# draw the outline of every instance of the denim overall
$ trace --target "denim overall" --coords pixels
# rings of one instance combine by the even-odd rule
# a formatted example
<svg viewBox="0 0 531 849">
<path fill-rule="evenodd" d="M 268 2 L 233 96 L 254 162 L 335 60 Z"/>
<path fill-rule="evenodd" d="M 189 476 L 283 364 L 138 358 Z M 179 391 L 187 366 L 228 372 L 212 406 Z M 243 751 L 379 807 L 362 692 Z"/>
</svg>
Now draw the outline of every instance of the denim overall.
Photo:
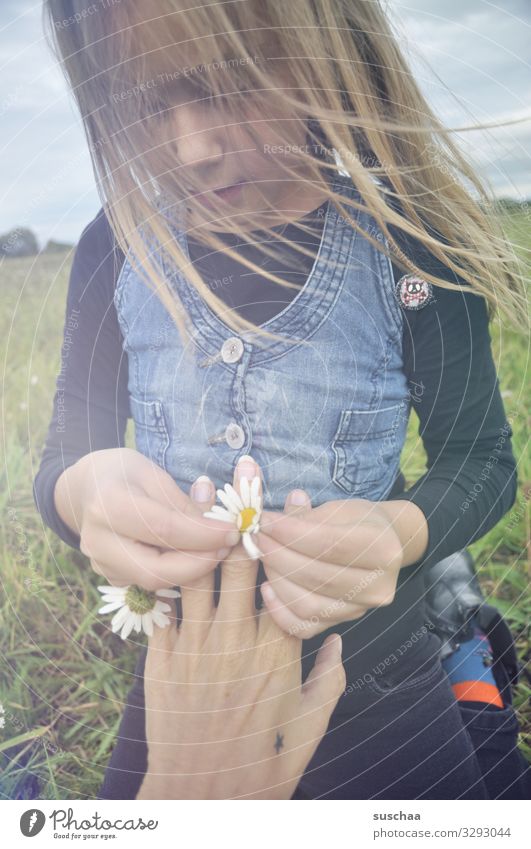
<svg viewBox="0 0 531 849">
<path fill-rule="evenodd" d="M 349 216 L 340 216 L 328 202 L 317 256 L 304 286 L 287 306 L 261 326 L 283 337 L 286 341 L 264 339 L 254 332 L 238 335 L 217 317 L 177 268 L 164 264 L 165 277 L 179 295 L 187 311 L 191 342 L 184 345 L 167 310 L 134 270 L 127 256 L 116 284 L 115 304 L 128 358 L 130 403 L 137 449 L 165 469 L 188 495 L 193 480 L 206 473 L 218 488 L 233 480 L 234 465 L 242 454 L 251 454 L 263 471 L 264 509 L 282 510 L 287 493 L 295 487 L 307 490 L 315 507 L 327 501 L 350 498 L 385 500 L 396 478 L 410 410 L 410 397 L 402 367 L 402 314 L 395 296 L 391 262 L 350 226 L 352 220 L 377 239 L 380 232 L 370 214 L 349 207 Z M 333 188 L 348 200 L 361 200 L 350 178 L 339 173 L 333 176 Z M 189 259 L 185 229 L 168 220 L 173 234 Z"/>
</svg>

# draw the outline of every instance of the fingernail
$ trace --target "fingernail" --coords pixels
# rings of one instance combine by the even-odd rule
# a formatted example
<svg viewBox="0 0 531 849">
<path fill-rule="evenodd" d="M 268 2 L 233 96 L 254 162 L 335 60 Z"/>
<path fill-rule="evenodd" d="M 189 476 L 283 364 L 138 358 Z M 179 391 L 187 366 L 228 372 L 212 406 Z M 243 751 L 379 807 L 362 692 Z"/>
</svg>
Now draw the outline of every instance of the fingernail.
<svg viewBox="0 0 531 849">
<path fill-rule="evenodd" d="M 212 498 L 213 492 L 213 484 L 207 476 L 203 475 L 196 479 L 192 487 L 192 499 L 197 502 L 207 502 Z"/>
<path fill-rule="evenodd" d="M 288 504 L 295 506 L 301 506 L 307 504 L 308 498 L 307 494 L 303 490 L 297 489 L 290 492 L 288 496 Z"/>
<path fill-rule="evenodd" d="M 240 479 L 244 477 L 251 480 L 256 476 L 257 470 L 257 465 L 254 460 L 250 455 L 243 455 L 239 459 L 237 464 L 236 471 L 237 478 Z"/>
<path fill-rule="evenodd" d="M 226 545 L 231 548 L 237 544 L 240 540 L 240 532 L 236 530 L 227 533 L 225 540 Z"/>
<path fill-rule="evenodd" d="M 231 550 L 230 548 L 222 548 L 217 551 L 216 555 L 218 559 L 219 560 L 223 560 L 227 557 Z"/>
</svg>

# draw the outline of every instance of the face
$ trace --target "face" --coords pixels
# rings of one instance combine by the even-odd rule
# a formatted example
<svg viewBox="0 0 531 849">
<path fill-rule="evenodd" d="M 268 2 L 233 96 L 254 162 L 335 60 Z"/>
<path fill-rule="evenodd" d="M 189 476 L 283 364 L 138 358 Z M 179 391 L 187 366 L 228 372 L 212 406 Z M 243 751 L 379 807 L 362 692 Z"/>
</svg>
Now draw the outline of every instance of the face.
<svg viewBox="0 0 531 849">
<path fill-rule="evenodd" d="M 208 220 L 212 227 L 214 194 L 226 205 L 227 213 L 261 210 L 260 221 L 271 226 L 279 225 L 280 221 L 294 220 L 320 205 L 324 198 L 322 191 L 303 182 L 307 168 L 296 151 L 307 143 L 305 122 L 282 109 L 272 92 L 271 107 L 265 109 L 262 98 L 259 108 L 252 91 L 237 99 L 239 121 L 227 117 L 227 108 L 223 97 L 208 98 L 200 92 L 193 73 L 173 80 L 164 95 L 171 106 L 161 123 L 164 140 L 176 152 L 180 173 L 189 176 L 202 194 L 190 212 L 193 220 L 190 225 Z M 286 174 L 283 165 L 295 169 L 299 181 Z M 223 71 L 227 79 L 227 92 L 231 92 L 230 69 Z M 238 219 L 239 226 L 245 226 L 245 215 Z M 267 213 L 268 204 L 275 211 Z M 258 225 L 253 218 L 253 229 Z M 286 83 L 279 79 L 279 85 Z"/>
</svg>

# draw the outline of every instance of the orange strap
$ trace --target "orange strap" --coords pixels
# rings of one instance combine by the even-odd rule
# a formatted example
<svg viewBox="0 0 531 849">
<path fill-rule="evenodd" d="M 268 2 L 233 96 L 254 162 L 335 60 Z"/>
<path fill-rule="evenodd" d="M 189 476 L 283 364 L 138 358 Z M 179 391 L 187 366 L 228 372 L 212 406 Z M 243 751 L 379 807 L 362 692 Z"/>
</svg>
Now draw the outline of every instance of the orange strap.
<svg viewBox="0 0 531 849">
<path fill-rule="evenodd" d="M 499 690 L 495 685 L 480 681 L 465 681 L 451 685 L 457 701 L 472 701 L 481 702 L 494 705 L 503 708 L 504 706 Z"/>
</svg>

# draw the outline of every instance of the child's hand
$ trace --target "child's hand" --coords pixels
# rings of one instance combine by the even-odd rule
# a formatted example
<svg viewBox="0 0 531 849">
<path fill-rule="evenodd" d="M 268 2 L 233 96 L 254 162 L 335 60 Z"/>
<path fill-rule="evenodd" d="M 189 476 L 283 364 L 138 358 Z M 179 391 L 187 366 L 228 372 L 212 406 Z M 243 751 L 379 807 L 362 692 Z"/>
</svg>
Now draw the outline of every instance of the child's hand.
<svg viewBox="0 0 531 849">
<path fill-rule="evenodd" d="M 183 492 L 168 473 L 135 449 L 121 448 L 93 452 L 84 457 L 70 486 L 76 490 L 77 515 L 80 531 L 80 549 L 90 559 L 93 569 L 114 585 L 135 584 L 149 590 L 169 587 L 200 578 L 214 569 L 240 537 L 238 531 L 221 521 L 204 518 L 203 514 L 215 501 L 215 487 L 211 481 L 204 500 L 195 501 Z M 198 495 L 196 480 L 192 488 L 192 495 Z"/>
<path fill-rule="evenodd" d="M 403 562 L 403 548 L 389 518 L 376 503 L 359 499 L 333 501 L 311 509 L 309 498 L 306 505 L 288 513 L 263 512 L 257 544 L 263 554 L 262 561 L 269 582 L 262 584 L 262 595 L 268 611 L 277 624 L 288 633 L 307 639 L 341 622 L 360 618 L 368 609 L 392 603 L 394 598 L 399 571 Z M 289 510 L 288 497 L 285 510 Z"/>
</svg>

